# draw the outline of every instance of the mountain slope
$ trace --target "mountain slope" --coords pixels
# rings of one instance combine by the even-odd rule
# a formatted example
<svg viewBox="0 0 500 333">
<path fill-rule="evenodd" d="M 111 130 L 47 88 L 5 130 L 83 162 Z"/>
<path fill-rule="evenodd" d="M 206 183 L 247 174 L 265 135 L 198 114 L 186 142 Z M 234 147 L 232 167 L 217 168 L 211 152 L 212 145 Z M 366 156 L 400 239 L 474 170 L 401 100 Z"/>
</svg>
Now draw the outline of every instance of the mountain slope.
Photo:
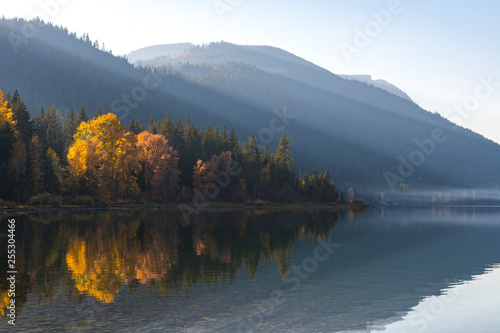
<svg viewBox="0 0 500 333">
<path fill-rule="evenodd" d="M 329 168 L 341 191 L 352 186 L 357 190 L 385 191 L 391 188 L 390 181 L 397 189 L 400 183 L 409 184 L 409 188 L 490 187 L 500 185 L 500 146 L 470 131 L 457 127 L 438 115 L 427 112 L 411 102 L 363 82 L 343 79 L 322 68 L 278 48 L 253 46 L 243 47 L 225 43 L 217 43 L 202 47 L 196 47 L 181 56 L 165 58 L 165 67 L 155 69 L 155 74 L 131 66 L 126 60 L 96 49 L 90 41 L 77 38 L 63 29 L 39 23 L 39 33 L 19 45 L 16 53 L 10 42 L 13 36 L 22 32 L 24 21 L 2 19 L 0 23 L 0 89 L 6 92 L 18 90 L 33 114 L 39 107 L 54 104 L 63 111 L 68 107 L 78 108 L 83 105 L 91 116 L 100 105 L 104 112 L 115 111 L 127 126 L 132 118 L 146 124 L 151 114 L 159 121 L 166 113 L 175 121 L 190 116 L 192 124 L 203 129 L 209 124 L 221 128 L 224 124 L 235 129 L 241 139 L 246 140 L 250 134 L 256 134 L 261 149 L 265 143 L 275 150 L 282 132 L 286 132 L 291 140 L 296 169 Z M 406 162 L 411 158 L 420 164 L 402 175 L 398 170 L 403 158 Z M 444 142 L 434 143 L 432 149 L 427 148 L 435 130 L 443 131 Z M 428 144 L 421 153 L 414 153 L 422 150 L 416 142 Z M 388 172 L 397 178 L 387 181 Z M 423 161 L 417 160 L 422 155 Z"/>
<path fill-rule="evenodd" d="M 390 83 L 384 80 L 379 79 L 374 81 L 370 75 L 338 75 L 342 78 L 349 80 L 355 80 L 367 83 L 379 88 L 383 89 L 399 97 L 412 101 L 412 99 L 403 91 L 397 87 Z"/>
<path fill-rule="evenodd" d="M 169 68 L 176 68 L 190 78 L 231 96 L 237 96 L 265 109 L 286 105 L 298 117 L 286 130 L 292 137 L 301 139 L 293 141 L 294 147 L 307 160 L 321 156 L 321 167 L 333 166 L 334 175 L 349 179 L 349 183 L 366 183 L 375 182 L 383 186 L 387 185 L 387 172 L 404 179 L 404 183 L 446 186 L 485 186 L 498 183 L 498 176 L 494 170 L 499 161 L 499 146 L 468 130 L 458 127 L 436 114 L 429 113 L 410 101 L 357 80 L 345 80 L 287 52 L 273 47 L 241 46 L 224 43 L 215 43 L 205 47 L 198 47 L 181 56 L 157 58 Z M 435 129 L 441 129 L 447 138 L 445 142 L 437 145 L 430 156 L 426 156 L 423 164 L 416 167 L 409 166 L 409 172 L 401 176 L 398 170 L 402 159 L 416 158 L 419 147 L 415 141 L 427 143 Z M 300 133 L 304 125 L 316 138 L 308 138 Z M 328 146 L 327 154 L 323 153 Z"/>
<path fill-rule="evenodd" d="M 136 50 L 132 52 L 127 55 L 127 59 L 133 64 L 139 64 L 146 61 L 159 57 L 164 56 L 176 56 L 184 53 L 188 50 L 195 46 L 190 43 L 177 43 L 175 44 L 170 44 L 156 45 L 143 48 Z"/>
</svg>

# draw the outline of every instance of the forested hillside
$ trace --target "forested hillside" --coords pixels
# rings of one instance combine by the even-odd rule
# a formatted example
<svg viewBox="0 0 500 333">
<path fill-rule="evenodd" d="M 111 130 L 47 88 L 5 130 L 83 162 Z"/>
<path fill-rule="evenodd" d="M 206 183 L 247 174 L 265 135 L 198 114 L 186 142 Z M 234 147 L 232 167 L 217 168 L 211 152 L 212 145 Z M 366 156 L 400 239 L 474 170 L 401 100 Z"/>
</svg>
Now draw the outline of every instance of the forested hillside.
<svg viewBox="0 0 500 333">
<path fill-rule="evenodd" d="M 272 202 L 336 202 L 339 198 L 328 170 L 318 173 L 315 169 L 311 176 L 300 172 L 298 176 L 294 170 L 290 139 L 284 133 L 275 153 L 266 148 L 260 153 L 254 135 L 243 146 L 239 141 L 233 128 L 228 134 L 225 127 L 220 131 L 209 126 L 203 131 L 192 126 L 188 117 L 184 125 L 179 121 L 174 124 L 167 115 L 157 123 L 151 115 L 146 131 L 143 125 L 132 119 L 128 131 L 114 113 L 103 114 L 99 108 L 96 116 L 90 120 L 82 107 L 76 115 L 71 109 L 67 111 L 64 121 L 60 112 L 53 106 L 46 110 L 42 109 L 35 118 L 31 118 L 21 97 L 17 91 L 7 95 L 5 101 L 0 89 L 0 179 L 2 183 L 0 198 L 21 203 L 44 204 L 63 204 L 62 194 L 66 203 L 90 204 L 96 202 L 104 203 L 129 202 L 175 202 L 184 204 L 183 214 L 189 215 L 195 210 L 211 202 L 222 201 L 239 203 L 257 200 Z"/>
<path fill-rule="evenodd" d="M 436 114 L 423 110 L 413 103 L 365 83 L 343 79 L 324 69 L 282 50 L 270 47 L 246 46 L 218 43 L 195 47 L 185 54 L 163 59 L 165 66 L 152 68 L 135 68 L 123 58 L 116 57 L 103 49 L 100 43 L 91 41 L 88 36 L 78 37 L 64 29 L 39 22 L 1 19 L 0 24 L 0 89 L 6 92 L 18 90 L 34 118 L 42 106 L 49 107 L 53 104 L 64 114 L 67 109 L 79 110 L 83 106 L 91 118 L 100 106 L 103 113 L 114 112 L 127 127 L 133 118 L 145 125 L 152 114 L 159 121 L 167 114 L 174 123 L 189 116 L 193 127 L 206 128 L 209 124 L 214 128 L 235 128 L 241 142 L 246 142 L 253 133 L 261 154 L 266 144 L 272 152 L 277 149 L 280 137 L 286 132 L 294 148 L 294 165 L 296 170 L 307 170 L 310 174 L 315 165 L 321 170 L 329 169 L 339 188 L 344 191 L 351 187 L 359 191 L 383 192 L 394 188 L 409 190 L 425 188 L 496 188 L 500 183 L 500 146 L 471 131 L 458 127 Z M 420 150 L 424 158 L 405 173 L 398 172 L 403 159 L 408 162 L 413 153 Z M 442 139 L 428 154 L 417 145 L 432 139 L 435 130 L 440 131 Z M 37 33 L 22 37 L 25 24 L 35 24 Z"/>
</svg>

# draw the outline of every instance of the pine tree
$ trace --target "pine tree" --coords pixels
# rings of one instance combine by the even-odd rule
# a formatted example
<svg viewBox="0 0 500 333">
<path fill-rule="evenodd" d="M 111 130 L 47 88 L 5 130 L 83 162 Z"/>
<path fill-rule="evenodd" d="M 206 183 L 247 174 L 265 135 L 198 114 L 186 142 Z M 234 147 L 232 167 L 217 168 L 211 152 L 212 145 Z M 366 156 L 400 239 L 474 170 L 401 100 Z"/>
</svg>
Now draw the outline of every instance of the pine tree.
<svg viewBox="0 0 500 333">
<path fill-rule="evenodd" d="M 233 159 L 236 160 L 240 160 L 242 155 L 242 149 L 241 144 L 235 132 L 234 128 L 232 128 L 228 138 L 229 148 L 233 155 Z"/>
<path fill-rule="evenodd" d="M 137 135 L 142 132 L 141 131 L 140 124 L 132 118 L 129 127 L 129 132 L 134 133 L 136 135 Z"/>
<path fill-rule="evenodd" d="M 97 118 L 101 116 L 103 116 L 103 112 L 101 107 L 100 105 L 96 112 L 95 118 Z"/>
<path fill-rule="evenodd" d="M 0 119 L 0 164 L 7 163 L 10 158 L 11 158 L 12 154 L 12 150 L 14 145 L 15 139 L 15 128 L 11 123 L 7 122 L 2 123 Z"/>
<path fill-rule="evenodd" d="M 149 120 L 147 128 L 147 132 L 151 134 L 157 134 L 158 132 L 157 127 L 155 122 L 154 117 L 155 116 L 151 115 Z"/>
<path fill-rule="evenodd" d="M 34 195 L 43 192 L 44 167 L 43 148 L 40 140 L 38 136 L 34 135 L 32 139 L 29 146 L 28 157 L 30 161 L 30 169 L 32 193 Z"/>
<path fill-rule="evenodd" d="M 205 160 L 209 159 L 211 156 L 217 153 L 215 147 L 214 132 L 212 129 L 211 125 L 209 124 L 206 129 L 202 136 L 201 140 L 202 152 L 202 158 Z"/>
<path fill-rule="evenodd" d="M 184 134 L 184 130 L 182 124 L 180 120 L 178 120 L 176 124 L 173 133 L 173 137 L 170 139 L 172 140 L 170 143 L 174 149 L 178 150 L 182 157 L 185 147 Z"/>
<path fill-rule="evenodd" d="M 13 95 L 9 102 L 9 106 L 12 110 L 13 114 L 13 119 L 16 123 L 16 130 L 18 134 L 20 140 L 27 145 L 28 145 L 33 135 L 33 125 L 30 114 L 26 106 L 20 96 L 17 90 L 16 90 Z"/>
<path fill-rule="evenodd" d="M 244 160 L 253 166 L 259 166 L 261 161 L 260 160 L 260 152 L 257 145 L 254 134 L 253 136 L 252 134 L 249 141 L 244 146 L 242 151 Z"/>
<path fill-rule="evenodd" d="M 286 134 L 283 134 L 280 140 L 275 156 L 276 162 L 278 166 L 283 167 L 290 170 L 293 170 L 293 159 L 292 157 L 290 141 Z"/>
<path fill-rule="evenodd" d="M 46 139 L 45 144 L 46 148 L 52 147 L 60 159 L 65 156 L 64 151 L 63 129 L 62 122 L 62 118 L 61 114 L 53 104 L 52 107 L 46 110 L 45 114 L 47 127 L 46 130 Z"/>
<path fill-rule="evenodd" d="M 76 132 L 75 119 L 74 110 L 71 108 L 66 111 L 66 116 L 64 120 L 63 128 L 64 138 L 64 150 L 65 154 L 66 154 L 69 147 L 73 141 L 73 137 Z"/>
<path fill-rule="evenodd" d="M 184 134 L 183 138 L 184 148 L 183 150 L 179 150 L 181 153 L 179 163 L 179 165 L 182 171 L 181 178 L 181 186 L 191 186 L 192 182 L 193 168 L 195 164 L 202 154 L 202 140 L 201 136 L 200 131 L 190 124 L 189 117 L 187 117 L 186 122 L 184 129 Z"/>
<path fill-rule="evenodd" d="M 34 121 L 34 135 L 37 135 L 41 145 L 43 146 L 46 141 L 47 126 L 48 124 L 47 123 L 46 112 L 43 107 L 41 107 L 37 115 L 35 116 Z"/>
<path fill-rule="evenodd" d="M 46 158 L 47 164 L 46 162 L 45 177 L 45 186 L 44 190 L 51 193 L 58 193 L 62 182 L 63 176 L 63 169 L 61 165 L 60 160 L 55 151 L 55 150 L 49 147 L 46 153 Z"/>
<path fill-rule="evenodd" d="M 175 128 L 168 115 L 165 115 L 163 119 L 160 123 L 158 130 L 159 134 L 161 134 L 167 140 L 170 145 L 172 145 L 172 143 L 174 135 L 174 130 Z"/>
<path fill-rule="evenodd" d="M 75 118 L 75 128 L 77 128 L 80 126 L 81 122 L 85 122 L 89 120 L 87 115 L 83 107 L 84 106 L 82 106 L 79 111 Z"/>
<path fill-rule="evenodd" d="M 242 150 L 243 166 L 243 171 L 242 176 L 246 181 L 246 183 L 249 188 L 250 192 L 254 197 L 258 197 L 260 195 L 262 182 L 262 173 L 261 156 L 254 135 L 252 135 L 250 139 L 244 146 Z"/>
<path fill-rule="evenodd" d="M 231 150 L 229 144 L 228 136 L 227 133 L 226 126 L 224 125 L 221 133 L 220 134 L 218 141 L 220 146 L 220 151 L 229 151 Z"/>
</svg>

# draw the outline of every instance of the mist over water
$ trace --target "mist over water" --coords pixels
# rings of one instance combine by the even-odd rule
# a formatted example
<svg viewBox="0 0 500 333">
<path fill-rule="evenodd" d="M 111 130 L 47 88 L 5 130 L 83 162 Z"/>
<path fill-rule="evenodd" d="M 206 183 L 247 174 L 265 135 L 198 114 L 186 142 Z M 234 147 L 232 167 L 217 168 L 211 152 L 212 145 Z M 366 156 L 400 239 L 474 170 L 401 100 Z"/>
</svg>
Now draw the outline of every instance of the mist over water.
<svg viewBox="0 0 500 333">
<path fill-rule="evenodd" d="M 427 205 L 446 205 L 487 206 L 500 206 L 500 191 L 498 187 L 488 189 L 452 188 L 448 188 L 436 190 L 413 190 L 387 191 L 376 193 L 374 201 L 379 203 L 400 204 L 416 204 L 421 203 Z"/>
</svg>

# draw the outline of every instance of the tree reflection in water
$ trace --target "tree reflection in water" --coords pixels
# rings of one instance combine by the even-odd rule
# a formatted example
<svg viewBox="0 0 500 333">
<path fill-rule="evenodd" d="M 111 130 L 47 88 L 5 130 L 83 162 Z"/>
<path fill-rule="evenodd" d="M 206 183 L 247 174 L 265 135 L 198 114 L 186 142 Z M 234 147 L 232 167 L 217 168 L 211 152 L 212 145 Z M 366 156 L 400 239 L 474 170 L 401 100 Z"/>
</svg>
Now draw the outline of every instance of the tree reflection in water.
<svg viewBox="0 0 500 333">
<path fill-rule="evenodd" d="M 172 291 L 188 293 L 190 288 L 202 282 L 209 286 L 219 283 L 232 282 L 242 266 L 251 278 L 260 266 L 275 261 L 283 278 L 287 273 L 294 243 L 307 238 L 328 240 L 339 216 L 333 211 L 305 212 L 294 211 L 259 211 L 203 212 L 187 226 L 177 212 L 163 211 L 127 211 L 34 213 L 17 216 L 18 228 L 17 248 L 18 288 L 16 303 L 19 312 L 29 293 L 33 293 L 38 301 L 51 305 L 61 288 L 68 299 L 76 298 L 80 303 L 85 294 L 100 302 L 111 303 L 126 285 L 131 294 L 141 285 L 146 285 L 150 291 L 157 289 L 166 297 Z M 6 285 L 0 289 L 0 307 L 4 310 L 4 302 Z"/>
</svg>

